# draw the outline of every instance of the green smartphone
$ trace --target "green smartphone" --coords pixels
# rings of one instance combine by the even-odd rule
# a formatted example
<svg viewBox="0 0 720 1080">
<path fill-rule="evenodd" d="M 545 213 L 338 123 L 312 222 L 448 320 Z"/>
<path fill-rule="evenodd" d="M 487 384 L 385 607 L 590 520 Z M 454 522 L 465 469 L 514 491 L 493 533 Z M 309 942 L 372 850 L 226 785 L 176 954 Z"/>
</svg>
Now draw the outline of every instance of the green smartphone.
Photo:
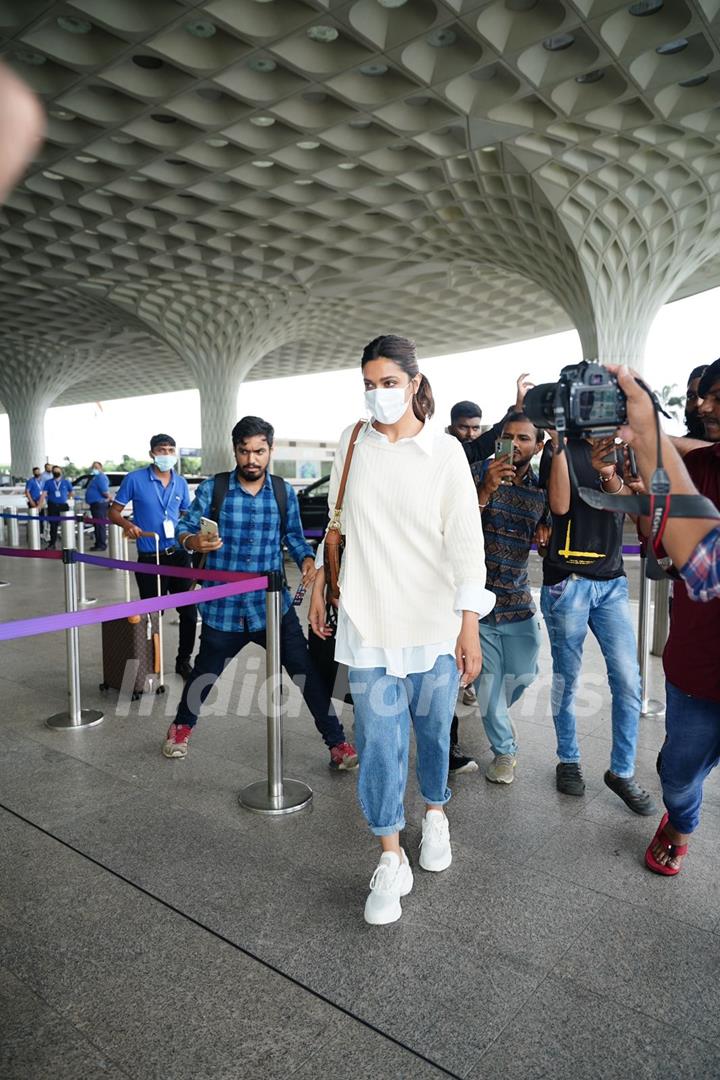
<svg viewBox="0 0 720 1080">
<path fill-rule="evenodd" d="M 496 439 L 495 448 L 495 454 L 496 458 L 503 456 L 507 456 L 509 464 L 513 464 L 514 450 L 514 446 L 513 439 L 509 437 L 501 437 Z M 500 483 L 508 485 L 513 482 L 509 479 L 503 479 Z"/>
</svg>

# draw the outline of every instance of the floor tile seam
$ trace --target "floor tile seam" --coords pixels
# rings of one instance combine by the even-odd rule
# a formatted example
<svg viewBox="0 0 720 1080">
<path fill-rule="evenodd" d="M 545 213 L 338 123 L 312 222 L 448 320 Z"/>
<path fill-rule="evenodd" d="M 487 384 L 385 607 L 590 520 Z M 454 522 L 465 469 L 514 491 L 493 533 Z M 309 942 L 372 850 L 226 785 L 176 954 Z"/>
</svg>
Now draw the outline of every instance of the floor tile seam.
<svg viewBox="0 0 720 1080">
<path fill-rule="evenodd" d="M 553 977 L 559 981 L 569 984 L 579 992 L 596 998 L 602 1002 L 608 1002 L 621 1008 L 625 1013 L 630 1012 L 637 1016 L 657 1024 L 666 1025 L 666 1018 L 655 1015 L 625 1001 L 617 1002 L 611 995 L 602 993 L 571 976 L 564 975 L 550 971 L 546 976 L 544 981 Z M 720 1046 L 720 1038 L 716 1040 L 706 1038 L 700 1035 L 692 1034 L 691 1038 L 716 1052 Z"/>
<path fill-rule="evenodd" d="M 38 988 L 34 986 L 11 966 L 6 961 L 1 966 L 8 971 L 32 994 L 41 1001 L 57 1020 L 61 1021 L 66 1029 L 70 1028 L 78 1037 L 82 1041 L 90 1045 L 108 1063 L 119 1073 L 128 1080 L 133 1080 L 132 1075 L 126 1072 L 110 1054 L 85 1031 L 78 1027 L 69 1015 L 59 1010 L 56 1005 L 52 1004 Z"/>
<path fill-rule="evenodd" d="M 539 873 L 545 873 L 554 880 L 562 884 L 569 884 L 583 889 L 587 892 L 603 897 L 605 901 L 612 901 L 634 911 L 641 910 L 651 913 L 658 914 L 658 909 L 646 901 L 628 901 L 612 893 L 579 882 L 571 878 L 563 877 L 545 869 L 541 870 L 526 860 L 518 865 L 526 869 L 534 870 Z M 669 918 L 687 928 L 707 934 L 720 935 L 720 920 L 711 928 L 689 921 L 672 913 Z M 598 914 L 607 905 L 603 904 L 594 914 Z"/>
<path fill-rule="evenodd" d="M 493 1047 L 497 1044 L 504 1034 L 513 1024 L 527 1004 L 537 993 L 552 973 L 552 966 L 539 975 L 537 982 L 522 998 L 517 1007 L 500 1027 L 493 1038 L 482 1051 L 476 1059 L 463 1074 L 463 1080 L 467 1080 L 472 1077 L 480 1065 L 492 1051 Z M 482 1075 L 477 1072 L 478 1078 Z"/>
<path fill-rule="evenodd" d="M 0 809 L 27 825 L 146 897 L 189 922 L 200 930 L 245 956 L 256 964 L 312 997 L 336 1012 L 340 1013 L 442 1073 L 453 1080 L 465 1080 L 460 1074 L 455 1073 L 348 1009 L 338 1004 L 323 994 L 283 971 L 280 968 L 200 921 L 120 872 L 115 870 L 34 822 L 0 802 Z"/>
</svg>

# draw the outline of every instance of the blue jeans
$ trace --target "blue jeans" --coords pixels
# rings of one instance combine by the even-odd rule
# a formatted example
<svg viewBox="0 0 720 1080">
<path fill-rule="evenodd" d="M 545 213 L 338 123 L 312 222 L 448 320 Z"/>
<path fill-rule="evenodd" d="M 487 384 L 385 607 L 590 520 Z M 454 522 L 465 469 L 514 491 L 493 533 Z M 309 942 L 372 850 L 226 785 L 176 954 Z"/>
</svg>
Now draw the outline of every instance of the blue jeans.
<svg viewBox="0 0 720 1080">
<path fill-rule="evenodd" d="M 442 655 L 429 672 L 411 674 L 404 678 L 388 675 L 384 668 L 349 669 L 349 683 L 354 702 L 356 743 L 359 759 L 358 797 L 363 812 L 373 833 L 379 836 L 395 834 L 405 827 L 404 796 L 407 783 L 410 723 L 414 726 L 417 752 L 416 769 L 421 794 L 427 804 L 444 805 L 452 797 L 447 785 L 449 761 L 450 729 L 459 683 L 459 673 L 453 656 Z"/>
<path fill-rule="evenodd" d="M 317 728 L 327 746 L 331 748 L 346 741 L 345 734 L 331 703 L 330 694 L 309 655 L 307 641 L 303 634 L 295 610 L 291 607 L 282 618 L 280 632 L 280 652 L 282 665 L 299 687 Z M 186 683 L 174 723 L 194 727 L 202 704 L 229 661 L 247 645 L 253 643 L 266 647 L 266 630 L 230 632 L 220 631 L 203 622 L 200 644 L 191 675 Z M 199 694 L 192 689 L 194 680 L 203 679 Z"/>
<path fill-rule="evenodd" d="M 662 749 L 660 774 L 664 802 L 668 812 L 670 824 L 681 833 L 690 834 L 699 824 L 704 780 L 720 761 L 720 702 L 692 697 L 666 681 L 667 708 L 666 713 L 666 739 Z"/>
<path fill-rule="evenodd" d="M 538 672 L 538 657 L 540 645 L 540 627 L 537 615 L 524 620 L 498 623 L 481 620 L 479 625 L 483 659 L 482 671 L 475 684 L 484 729 L 494 755 L 517 754 L 517 748 L 508 711 L 509 707 L 517 701 L 525 690 L 534 680 Z"/>
<path fill-rule="evenodd" d="M 637 645 L 629 607 L 627 578 L 621 577 L 606 581 L 572 576 L 556 585 L 541 587 L 541 608 L 548 629 L 553 663 L 553 677 L 551 703 L 557 739 L 557 752 L 560 762 L 577 763 L 581 759 L 576 737 L 575 696 L 582 663 L 582 650 L 588 627 L 597 639 L 605 659 L 612 698 L 612 744 L 610 769 L 616 776 L 628 778 L 634 775 L 637 738 L 641 703 Z"/>
</svg>

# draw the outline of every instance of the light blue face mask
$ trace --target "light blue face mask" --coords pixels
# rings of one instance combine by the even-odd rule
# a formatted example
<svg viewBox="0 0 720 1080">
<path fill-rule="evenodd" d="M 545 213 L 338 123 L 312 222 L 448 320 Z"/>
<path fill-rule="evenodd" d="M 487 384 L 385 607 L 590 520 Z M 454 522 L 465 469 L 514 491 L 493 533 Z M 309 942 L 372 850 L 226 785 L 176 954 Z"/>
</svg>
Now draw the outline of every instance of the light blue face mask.
<svg viewBox="0 0 720 1080">
<path fill-rule="evenodd" d="M 174 467 L 178 460 L 176 455 L 157 455 L 154 459 L 154 463 L 159 470 L 163 472 L 171 470 Z"/>
<path fill-rule="evenodd" d="M 99 474 L 100 470 L 94 468 L 92 469 L 91 470 L 91 475 L 93 475 L 94 476 Z"/>
</svg>

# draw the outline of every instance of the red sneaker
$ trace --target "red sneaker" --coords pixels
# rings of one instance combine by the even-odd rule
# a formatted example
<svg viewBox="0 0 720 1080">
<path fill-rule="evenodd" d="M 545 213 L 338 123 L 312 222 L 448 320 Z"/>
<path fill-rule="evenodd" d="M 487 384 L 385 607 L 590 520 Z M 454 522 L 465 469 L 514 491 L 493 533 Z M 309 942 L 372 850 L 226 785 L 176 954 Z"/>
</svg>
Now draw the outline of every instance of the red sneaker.
<svg viewBox="0 0 720 1080">
<path fill-rule="evenodd" d="M 190 725 L 177 725 L 173 722 L 169 728 L 162 749 L 162 754 L 168 758 L 185 758 L 187 755 L 188 741 L 193 729 Z"/>
<path fill-rule="evenodd" d="M 358 767 L 358 756 L 354 747 L 349 742 L 344 742 L 335 746 L 330 749 L 330 768 L 338 770 L 350 770 Z"/>
</svg>

